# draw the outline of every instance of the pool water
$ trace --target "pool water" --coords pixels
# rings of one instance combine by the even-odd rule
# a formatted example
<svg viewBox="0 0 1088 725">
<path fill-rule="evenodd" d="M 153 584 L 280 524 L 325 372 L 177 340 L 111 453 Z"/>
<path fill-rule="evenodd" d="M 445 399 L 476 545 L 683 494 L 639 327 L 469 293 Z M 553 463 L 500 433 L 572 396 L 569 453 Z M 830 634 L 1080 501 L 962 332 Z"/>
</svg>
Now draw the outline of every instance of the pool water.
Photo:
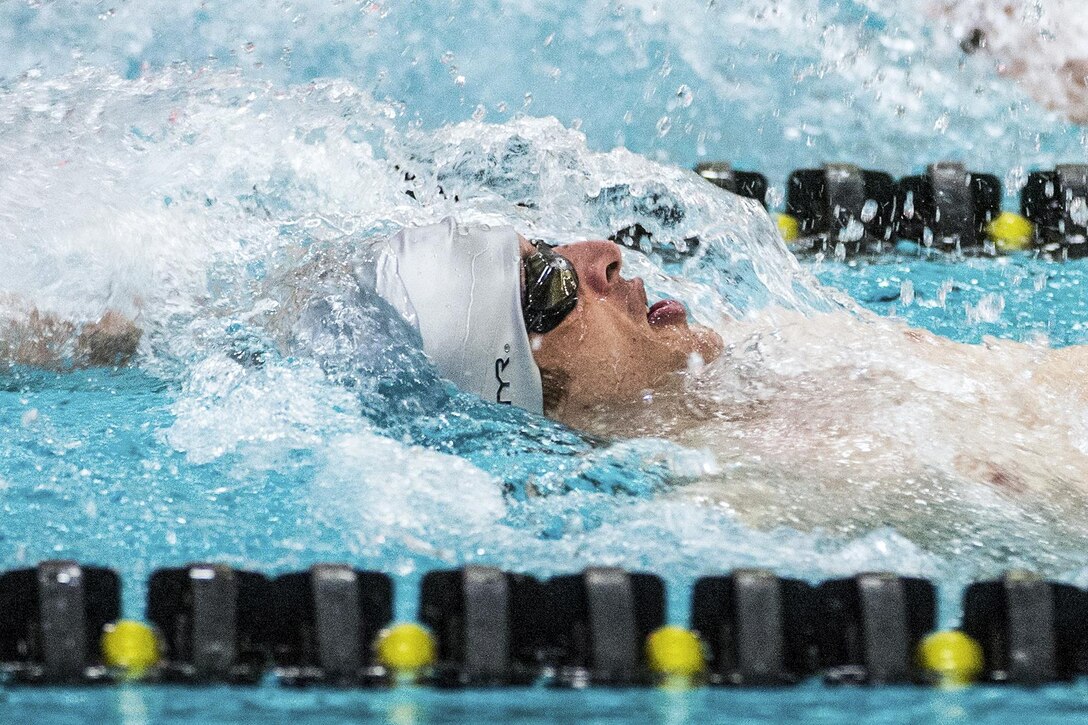
<svg viewBox="0 0 1088 725">
<path fill-rule="evenodd" d="M 1059 347 L 1082 344 L 1087 340 L 1084 268 L 1081 263 L 1053 264 L 1025 255 L 1015 255 L 993 259 L 959 259 L 908 254 L 885 258 L 853 260 L 847 263 L 814 263 L 811 268 L 822 282 L 845 290 L 863 306 L 879 314 L 901 318 L 912 326 L 923 327 L 955 340 L 979 344 L 987 336 Z"/>
<path fill-rule="evenodd" d="M 154 569 L 206 559 L 274 574 L 339 560 L 394 575 L 397 618 L 414 619 L 420 577 L 429 570 L 478 562 L 546 576 L 599 563 L 658 573 L 667 581 L 670 621 L 684 623 L 693 579 L 743 565 L 814 580 L 874 569 L 930 577 L 941 585 L 941 624 L 953 626 L 963 585 L 1019 565 L 1085 587 L 1085 539 L 1074 503 L 1040 506 L 968 487 L 921 503 L 986 513 L 962 532 L 927 535 L 878 501 L 861 521 L 839 527 L 751 512 L 686 493 L 728 475 L 713 449 L 654 435 L 603 442 L 528 414 L 482 404 L 443 385 L 417 350 L 393 346 L 405 329 L 378 314 L 365 366 L 278 343 L 276 318 L 308 261 L 325 252 L 344 257 L 369 237 L 451 213 L 564 242 L 603 236 L 636 221 L 655 233 L 655 245 L 625 253 L 624 265 L 657 295 L 677 296 L 705 325 L 758 324 L 765 310 L 864 317 L 863 308 L 963 343 L 998 337 L 1052 348 L 1086 343 L 1088 262 L 1055 263 L 1028 256 L 962 260 L 913 250 L 843 262 L 792 257 L 767 218 L 683 170 L 699 159 L 722 158 L 769 175 L 776 206 L 788 171 L 834 159 L 905 175 L 947 156 L 1002 177 L 1010 210 L 1027 169 L 1085 158 L 1084 132 L 1034 102 L 982 57 L 964 57 L 953 32 L 909 2 L 558 3 L 550 7 L 517 1 L 276 3 L 259 10 L 230 2 L 56 3 L 0 2 L 0 247 L 0 305 L 27 303 L 78 322 L 95 319 L 108 307 L 134 317 L 145 331 L 136 365 L 120 370 L 50 371 L 16 367 L 0 371 L 0 565 L 6 570 L 57 557 L 110 566 L 122 573 L 126 616 L 141 618 L 147 578 Z M 7 688 L 0 691 L 6 718 L 31 722 L 632 722 L 918 722 L 1062 721 L 1088 712 L 1084 683 L 1031 690 L 986 687 L 951 693 L 912 688 L 834 689 L 814 683 L 779 691 L 641 691 L 351 692 L 282 690 L 269 683 L 259 688 Z M 678 252 L 691 234 L 706 242 L 694 258 Z"/>
</svg>

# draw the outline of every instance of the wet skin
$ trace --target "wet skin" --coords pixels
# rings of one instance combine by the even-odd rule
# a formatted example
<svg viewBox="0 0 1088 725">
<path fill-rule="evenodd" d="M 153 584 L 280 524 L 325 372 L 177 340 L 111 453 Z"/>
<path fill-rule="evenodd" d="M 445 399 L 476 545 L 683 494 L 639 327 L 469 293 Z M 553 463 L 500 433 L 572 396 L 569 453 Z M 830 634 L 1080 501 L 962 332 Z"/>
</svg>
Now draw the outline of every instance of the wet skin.
<svg viewBox="0 0 1088 725">
<path fill-rule="evenodd" d="M 548 388 L 550 381 L 559 380 L 563 393 L 557 399 L 546 396 L 546 414 L 564 421 L 599 403 L 636 400 L 691 364 L 708 363 L 718 357 L 722 349 L 722 338 L 710 328 L 688 324 L 686 310 L 679 302 L 668 300 L 649 306 L 643 281 L 638 278 L 626 279 L 621 275 L 622 259 L 619 246 L 609 241 L 587 241 L 559 247 L 555 250 L 572 262 L 579 276 L 579 297 L 577 306 L 556 328 L 542 335 L 530 335 L 535 358 Z M 522 254 L 531 253 L 533 248 L 523 241 Z"/>
</svg>

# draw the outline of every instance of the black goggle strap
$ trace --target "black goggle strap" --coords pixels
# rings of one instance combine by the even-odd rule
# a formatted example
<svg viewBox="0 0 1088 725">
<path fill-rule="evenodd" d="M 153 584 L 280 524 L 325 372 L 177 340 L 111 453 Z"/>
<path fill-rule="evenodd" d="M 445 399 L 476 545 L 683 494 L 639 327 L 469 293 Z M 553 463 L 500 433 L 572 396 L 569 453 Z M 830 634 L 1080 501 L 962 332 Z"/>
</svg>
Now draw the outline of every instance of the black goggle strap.
<svg viewBox="0 0 1088 725">
<path fill-rule="evenodd" d="M 575 270 L 568 260 L 552 251 L 552 247 L 542 242 L 534 241 L 537 252 L 526 257 L 523 263 L 525 282 L 522 305 L 527 328 L 530 332 L 543 333 L 555 328 L 577 304 L 578 277 Z"/>
</svg>

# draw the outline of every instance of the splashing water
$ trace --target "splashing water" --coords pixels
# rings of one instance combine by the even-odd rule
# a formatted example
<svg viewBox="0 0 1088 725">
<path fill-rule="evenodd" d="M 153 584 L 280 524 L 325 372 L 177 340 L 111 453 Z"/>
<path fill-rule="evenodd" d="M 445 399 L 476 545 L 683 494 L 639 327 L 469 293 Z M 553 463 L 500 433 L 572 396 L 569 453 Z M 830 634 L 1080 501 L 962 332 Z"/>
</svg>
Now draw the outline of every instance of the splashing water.
<svg viewBox="0 0 1088 725">
<path fill-rule="evenodd" d="M 1083 503 L 1085 409 L 1052 380 L 1024 392 L 1026 373 L 1045 377 L 1037 347 L 938 348 L 819 286 L 785 249 L 763 211 L 653 157 L 683 162 L 708 153 L 775 174 L 829 160 L 879 159 L 892 172 L 951 154 L 982 170 L 1048 163 L 1084 149 L 1079 135 L 972 57 L 960 68 L 958 40 L 904 2 L 872 10 L 867 3 L 684 3 L 676 14 L 642 2 L 542 9 L 538 3 L 456 3 L 434 24 L 428 4 L 294 3 L 255 26 L 234 3 L 171 2 L 102 8 L 10 3 L 0 7 L 4 83 L 0 91 L 0 248 L 5 299 L 81 322 L 118 308 L 145 329 L 137 370 L 63 374 L 17 369 L 1 374 L 2 419 L 13 433 L 0 449 L 0 486 L 15 525 L 0 542 L 5 566 L 63 555 L 115 564 L 139 581 L 155 566 L 211 558 L 276 571 L 343 557 L 411 579 L 431 567 L 477 561 L 542 574 L 601 563 L 666 572 L 674 583 L 734 566 L 759 565 L 810 578 L 876 568 L 938 577 L 953 584 L 1018 563 L 1065 576 L 1081 566 L 1086 536 L 1075 512 Z M 561 242 L 603 237 L 638 222 L 654 234 L 645 254 L 624 250 L 625 273 L 644 277 L 651 294 L 682 299 L 698 321 L 721 331 L 729 353 L 650 405 L 585 421 L 608 441 L 463 396 L 438 378 L 402 322 L 373 300 L 351 298 L 344 277 L 332 274 L 325 300 L 354 323 L 359 338 L 331 336 L 291 347 L 297 292 L 313 289 L 315 271 L 349 263 L 366 240 L 449 214 Z M 1003 314 L 993 299 L 972 308 L 981 318 Z M 139 611 L 139 588 L 127 590 L 129 611 Z"/>
<path fill-rule="evenodd" d="M 762 170 L 780 182 L 792 168 L 817 166 L 827 161 L 873 162 L 896 175 L 948 157 L 999 175 L 1014 167 L 1049 166 L 1084 154 L 1080 130 L 1035 104 L 1029 93 L 1042 91 L 1068 113 L 1075 108 L 1052 87 L 1064 64 L 1078 59 L 1081 16 L 1078 0 L 997 3 L 969 2 L 742 0 L 731 2 L 679 0 L 666 7 L 655 0 L 542 4 L 523 0 L 391 3 L 368 0 L 330 3 L 322 0 L 292 0 L 262 13 L 259 24 L 245 5 L 224 0 L 154 0 L 107 9 L 92 3 L 63 8 L 54 3 L 8 2 L 0 10 L 0 80 L 29 71 L 53 77 L 83 65 L 106 68 L 132 79 L 179 62 L 243 69 L 246 76 L 289 86 L 324 77 L 343 77 L 431 128 L 466 119 L 482 107 L 490 121 L 504 121 L 521 110 L 583 128 L 597 150 L 619 145 L 686 165 L 706 155 Z M 975 27 L 987 31 L 987 52 L 966 55 L 961 44 Z M 1021 87 L 999 77 L 1003 67 L 1023 68 Z M 669 131 L 660 135 L 657 126 L 667 116 Z"/>
</svg>

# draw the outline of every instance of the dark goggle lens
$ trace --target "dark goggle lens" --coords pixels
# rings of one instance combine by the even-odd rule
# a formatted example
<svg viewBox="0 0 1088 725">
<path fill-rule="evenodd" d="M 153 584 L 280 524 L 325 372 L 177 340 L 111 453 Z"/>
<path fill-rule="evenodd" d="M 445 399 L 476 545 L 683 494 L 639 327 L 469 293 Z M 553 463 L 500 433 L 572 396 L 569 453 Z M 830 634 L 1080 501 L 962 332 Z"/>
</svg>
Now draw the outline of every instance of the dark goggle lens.
<svg viewBox="0 0 1088 725">
<path fill-rule="evenodd" d="M 577 305 L 578 276 L 570 261 L 554 252 L 549 246 L 541 242 L 534 242 L 537 251 L 523 259 L 525 285 L 522 302 L 527 331 L 542 334 L 554 329 Z"/>
</svg>

